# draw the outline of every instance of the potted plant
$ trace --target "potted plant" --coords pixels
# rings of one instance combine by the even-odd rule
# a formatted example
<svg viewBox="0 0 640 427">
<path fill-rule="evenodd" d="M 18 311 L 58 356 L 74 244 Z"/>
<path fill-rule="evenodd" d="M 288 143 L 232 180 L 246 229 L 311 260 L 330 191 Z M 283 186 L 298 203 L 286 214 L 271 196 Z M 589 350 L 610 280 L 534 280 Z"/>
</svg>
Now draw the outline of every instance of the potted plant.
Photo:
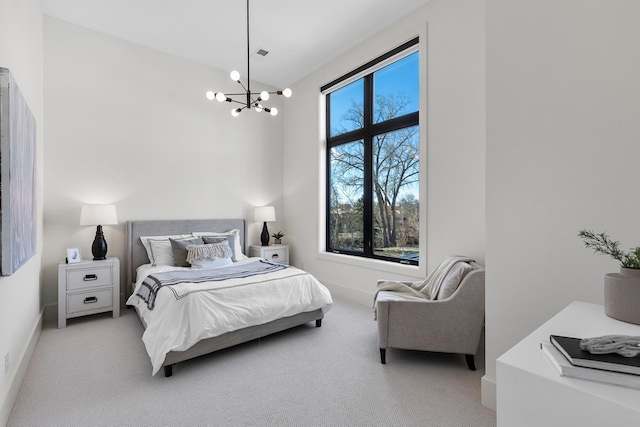
<svg viewBox="0 0 640 427">
<path fill-rule="evenodd" d="M 273 236 L 275 240 L 275 244 L 281 244 L 281 240 L 284 235 L 280 230 L 279 232 L 275 233 L 272 234 L 272 238 Z"/>
<path fill-rule="evenodd" d="M 583 239 L 585 246 L 600 254 L 609 255 L 620 263 L 620 273 L 610 273 L 605 275 L 605 313 L 610 317 L 630 323 L 640 324 L 640 245 L 626 252 L 620 249 L 619 241 L 613 241 L 605 232 L 597 234 L 589 230 L 580 230 L 578 236 Z"/>
</svg>

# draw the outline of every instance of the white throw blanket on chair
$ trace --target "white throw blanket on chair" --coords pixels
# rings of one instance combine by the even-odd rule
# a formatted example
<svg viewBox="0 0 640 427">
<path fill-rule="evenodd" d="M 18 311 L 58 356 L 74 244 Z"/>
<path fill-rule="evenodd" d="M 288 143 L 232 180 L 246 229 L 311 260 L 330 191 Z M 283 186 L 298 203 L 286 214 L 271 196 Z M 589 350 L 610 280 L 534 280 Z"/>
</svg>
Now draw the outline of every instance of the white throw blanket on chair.
<svg viewBox="0 0 640 427">
<path fill-rule="evenodd" d="M 426 295 L 428 299 L 436 299 L 441 286 L 444 279 L 454 265 L 459 262 L 470 262 L 475 260 L 462 256 L 447 256 L 427 277 L 423 282 L 416 282 L 410 287 Z"/>
<path fill-rule="evenodd" d="M 374 312 L 374 320 L 377 318 L 375 309 L 378 292 L 383 291 L 388 291 L 397 292 L 406 295 L 431 300 L 436 299 L 441 286 L 444 279 L 454 265 L 459 262 L 469 262 L 475 260 L 462 256 L 446 256 L 427 277 L 424 281 L 420 281 L 414 282 L 409 286 L 403 283 L 396 281 L 388 281 L 380 282 L 377 286 L 377 290 L 374 296 L 374 302 L 373 306 Z"/>
</svg>

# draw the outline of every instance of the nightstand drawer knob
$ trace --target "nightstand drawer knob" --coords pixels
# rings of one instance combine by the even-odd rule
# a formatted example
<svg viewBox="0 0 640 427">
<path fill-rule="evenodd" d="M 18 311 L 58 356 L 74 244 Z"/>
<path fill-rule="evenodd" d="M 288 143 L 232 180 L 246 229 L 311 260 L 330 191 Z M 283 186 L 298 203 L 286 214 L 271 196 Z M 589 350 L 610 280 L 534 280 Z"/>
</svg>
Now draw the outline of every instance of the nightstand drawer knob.
<svg viewBox="0 0 640 427">
<path fill-rule="evenodd" d="M 277 258 L 280 256 L 277 254 L 273 254 L 272 258 Z"/>
<path fill-rule="evenodd" d="M 98 301 L 97 297 L 93 296 L 94 297 L 88 297 L 84 299 L 84 304 L 88 304 L 95 303 Z"/>
<path fill-rule="evenodd" d="M 84 276 L 83 280 L 86 281 L 93 281 L 98 279 L 96 278 L 98 278 L 96 274 L 88 274 Z"/>
</svg>

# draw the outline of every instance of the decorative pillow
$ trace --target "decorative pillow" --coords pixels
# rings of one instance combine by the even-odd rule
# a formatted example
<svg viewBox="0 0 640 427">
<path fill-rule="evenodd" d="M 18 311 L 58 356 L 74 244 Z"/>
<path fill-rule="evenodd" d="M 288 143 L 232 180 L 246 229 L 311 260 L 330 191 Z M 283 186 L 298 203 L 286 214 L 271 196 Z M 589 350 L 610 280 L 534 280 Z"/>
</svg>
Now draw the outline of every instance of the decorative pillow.
<svg viewBox="0 0 640 427">
<path fill-rule="evenodd" d="M 235 239 L 236 237 L 233 235 L 229 235 L 225 236 L 218 237 L 208 236 L 202 236 L 203 244 L 214 244 L 218 243 L 227 242 L 231 250 L 231 261 L 236 262 Z"/>
<path fill-rule="evenodd" d="M 141 236 L 140 239 L 147 253 L 149 260 L 151 264 L 155 265 L 156 263 L 153 252 L 151 248 L 151 241 L 164 241 L 166 245 L 169 245 L 169 251 L 171 249 L 169 238 L 179 239 L 186 238 L 193 238 L 193 235 L 189 234 L 183 234 L 179 235 L 175 235 L 155 236 Z M 173 263 L 169 264 L 172 265 Z"/>
<path fill-rule="evenodd" d="M 240 240 L 240 229 L 234 229 L 224 232 L 192 232 L 193 236 L 199 237 L 210 236 L 221 237 L 225 237 L 230 235 L 234 236 L 234 243 L 230 245 L 233 249 L 235 256 L 234 261 L 239 261 L 247 258 L 243 253 L 242 246 Z"/>
<path fill-rule="evenodd" d="M 186 261 L 189 262 L 192 268 L 209 268 L 232 264 L 231 255 L 231 249 L 226 240 L 220 243 L 197 245 L 189 245 L 186 247 L 187 251 Z"/>
<path fill-rule="evenodd" d="M 171 245 L 174 262 L 174 266 L 185 267 L 190 267 L 190 263 L 187 262 L 187 245 L 203 245 L 205 242 L 200 238 L 193 237 L 191 238 L 182 240 L 178 240 L 171 238 L 169 240 Z"/>
<path fill-rule="evenodd" d="M 448 298 L 455 292 L 459 285 L 466 275 L 473 270 L 473 267 L 469 264 L 465 262 L 458 262 L 452 267 L 444 278 L 436 298 L 438 300 L 443 300 Z"/>
</svg>

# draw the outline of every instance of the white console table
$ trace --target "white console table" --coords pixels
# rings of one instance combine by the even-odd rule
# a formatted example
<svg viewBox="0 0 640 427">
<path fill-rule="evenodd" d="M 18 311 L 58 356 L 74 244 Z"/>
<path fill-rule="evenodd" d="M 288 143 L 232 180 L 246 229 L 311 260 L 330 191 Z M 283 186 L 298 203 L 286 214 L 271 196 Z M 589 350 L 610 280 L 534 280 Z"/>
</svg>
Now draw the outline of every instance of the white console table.
<svg viewBox="0 0 640 427">
<path fill-rule="evenodd" d="M 615 334 L 640 336 L 640 326 L 618 321 L 606 316 L 602 305 L 579 302 L 573 302 L 563 310 L 496 360 L 497 398 L 497 427 L 578 426 L 582 427 L 621 426 L 640 425 L 640 391 L 628 388 L 559 375 L 540 348 L 540 341 L 548 341 L 551 334 L 569 336 L 581 338 Z"/>
</svg>

